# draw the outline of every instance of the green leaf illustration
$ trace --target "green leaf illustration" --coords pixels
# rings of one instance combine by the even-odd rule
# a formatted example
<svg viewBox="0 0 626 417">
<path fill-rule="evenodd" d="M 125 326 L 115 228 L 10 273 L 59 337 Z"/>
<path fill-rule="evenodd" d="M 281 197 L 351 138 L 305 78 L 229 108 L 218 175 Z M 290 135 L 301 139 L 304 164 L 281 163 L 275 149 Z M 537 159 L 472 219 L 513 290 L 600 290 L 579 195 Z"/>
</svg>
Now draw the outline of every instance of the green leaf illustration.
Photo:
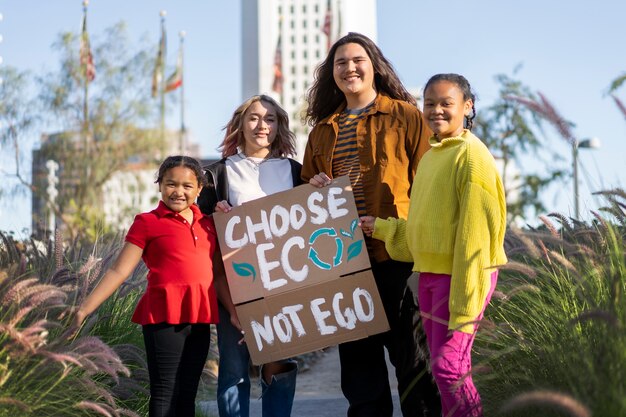
<svg viewBox="0 0 626 417">
<path fill-rule="evenodd" d="M 255 282 L 254 281 L 256 277 L 256 272 L 254 268 L 251 264 L 247 263 L 234 263 L 233 261 L 233 268 L 235 272 L 239 275 L 243 277 L 251 276 L 253 277 L 252 281 Z"/>
<path fill-rule="evenodd" d="M 340 234 L 346 237 L 353 238 L 353 234 L 341 228 L 340 230 Z"/>
<path fill-rule="evenodd" d="M 352 243 L 348 246 L 347 252 L 348 254 L 347 261 L 359 255 L 361 252 L 363 248 L 363 240 L 359 240 Z"/>
<path fill-rule="evenodd" d="M 351 228 L 350 226 L 351 232 L 353 235 L 358 223 L 358 219 L 354 219 L 351 223 Z"/>
</svg>

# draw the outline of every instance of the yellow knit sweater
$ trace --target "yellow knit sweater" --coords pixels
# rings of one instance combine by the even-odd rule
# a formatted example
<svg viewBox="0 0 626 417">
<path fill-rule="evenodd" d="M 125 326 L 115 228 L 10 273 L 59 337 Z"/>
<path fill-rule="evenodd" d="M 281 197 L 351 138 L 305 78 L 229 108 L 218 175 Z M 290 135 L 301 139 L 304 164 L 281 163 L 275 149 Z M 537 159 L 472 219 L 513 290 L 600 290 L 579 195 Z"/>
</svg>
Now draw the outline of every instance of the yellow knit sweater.
<svg viewBox="0 0 626 417">
<path fill-rule="evenodd" d="M 438 143 L 433 136 L 430 140 L 432 148 L 426 153 L 418 166 L 412 187 L 408 219 L 376 219 L 373 237 L 383 241 L 390 256 L 394 259 L 414 263 L 413 271 L 452 275 L 449 304 L 450 318 L 448 329 L 472 333 L 474 326 L 468 323 L 475 321 L 483 306 L 491 284 L 490 275 L 495 267 L 506 263 L 507 259 L 503 247 L 506 224 L 506 205 L 503 186 L 492 156 L 485 145 L 467 129 L 460 136 L 444 139 Z"/>
</svg>

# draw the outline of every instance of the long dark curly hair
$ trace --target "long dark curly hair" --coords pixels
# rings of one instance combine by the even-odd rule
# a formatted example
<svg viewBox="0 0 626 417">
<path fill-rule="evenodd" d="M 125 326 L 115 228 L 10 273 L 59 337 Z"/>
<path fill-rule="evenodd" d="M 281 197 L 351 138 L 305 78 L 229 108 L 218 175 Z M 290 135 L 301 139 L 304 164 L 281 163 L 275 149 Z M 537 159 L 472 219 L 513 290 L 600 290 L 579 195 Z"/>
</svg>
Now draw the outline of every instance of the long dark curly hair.
<svg viewBox="0 0 626 417">
<path fill-rule="evenodd" d="M 380 49 L 371 39 L 359 33 L 350 32 L 332 45 L 325 60 L 315 70 L 315 81 L 307 92 L 306 97 L 308 105 L 304 119 L 306 123 L 313 126 L 336 110 L 340 105 L 346 101 L 345 97 L 334 81 L 333 72 L 335 54 L 338 48 L 349 43 L 356 43 L 363 47 L 371 61 L 373 66 L 375 87 L 377 92 L 386 94 L 391 98 L 406 101 L 416 106 L 416 100 L 404 87 L 390 62 L 385 58 Z"/>
</svg>

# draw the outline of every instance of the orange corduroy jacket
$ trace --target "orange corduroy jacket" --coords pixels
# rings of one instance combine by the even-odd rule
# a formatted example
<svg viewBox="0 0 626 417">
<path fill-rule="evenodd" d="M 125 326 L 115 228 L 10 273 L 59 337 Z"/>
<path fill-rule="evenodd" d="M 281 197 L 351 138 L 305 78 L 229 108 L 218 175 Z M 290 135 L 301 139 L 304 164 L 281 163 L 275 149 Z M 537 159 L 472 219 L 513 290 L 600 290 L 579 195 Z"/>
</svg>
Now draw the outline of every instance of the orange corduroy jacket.
<svg viewBox="0 0 626 417">
<path fill-rule="evenodd" d="M 414 106 L 404 101 L 392 99 L 379 93 L 372 107 L 357 124 L 356 131 L 357 141 L 367 214 L 380 218 L 397 217 L 406 218 L 408 214 L 410 189 L 417 166 L 424 153 L 430 149 L 429 138 L 433 133 L 424 125 L 421 112 Z M 332 177 L 333 154 L 338 132 L 338 119 L 346 105 L 342 105 L 332 114 L 321 121 L 310 132 L 303 160 L 302 179 L 306 182 L 316 174 L 323 172 Z M 369 257 L 377 263 L 390 259 L 383 242 L 371 240 Z"/>
</svg>

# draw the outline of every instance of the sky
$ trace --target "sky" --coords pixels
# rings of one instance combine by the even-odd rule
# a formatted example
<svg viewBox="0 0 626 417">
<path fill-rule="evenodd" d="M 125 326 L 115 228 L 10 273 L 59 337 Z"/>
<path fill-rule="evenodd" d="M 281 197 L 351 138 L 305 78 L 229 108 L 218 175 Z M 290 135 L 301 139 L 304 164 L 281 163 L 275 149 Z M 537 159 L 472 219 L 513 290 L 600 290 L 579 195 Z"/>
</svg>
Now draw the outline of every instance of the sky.
<svg viewBox="0 0 626 417">
<path fill-rule="evenodd" d="M 574 133 L 579 138 L 598 137 L 602 143 L 599 149 L 580 151 L 580 205 L 583 218 L 590 218 L 589 211 L 603 204 L 590 192 L 617 187 L 626 188 L 626 120 L 607 93 L 610 83 L 626 72 L 626 53 L 623 45 L 626 40 L 626 2 L 619 0 L 527 0 L 523 1 L 489 0 L 379 0 L 377 4 L 378 24 L 378 44 L 408 88 L 420 88 L 434 73 L 455 72 L 465 75 L 478 95 L 477 113 L 497 99 L 498 86 L 494 79 L 495 74 L 513 75 L 514 68 L 520 68 L 515 76 L 534 91 L 543 93 L 564 118 L 575 124 Z M 239 0 L 90 0 L 88 26 L 92 38 L 119 21 L 124 20 L 134 41 L 144 37 L 158 44 L 160 25 L 159 11 L 165 10 L 168 36 L 168 65 L 173 66 L 176 58 L 179 31 L 185 30 L 185 121 L 194 141 L 200 144 L 203 157 L 216 156 L 224 125 L 241 101 L 241 31 L 240 4 Z M 58 64 L 59 58 L 51 46 L 61 31 L 79 31 L 82 14 L 82 0 L 0 0 L 0 64 L 38 73 Z M 0 187 L 4 188 L 0 206 L 0 230 L 11 230 L 21 233 L 30 226 L 30 203 L 27 196 L 11 194 L 10 179 L 0 173 Z M 548 210 L 573 215 L 572 184 L 570 180 L 550 189 L 543 197 Z M 553 129 L 546 129 L 544 145 L 562 155 L 561 166 L 571 166 L 571 148 Z M 521 170 L 536 169 L 535 157 L 527 157 L 520 165 Z M 167 118 L 168 127 L 174 129 L 181 124 L 175 110 Z M 626 103 L 626 85 L 616 94 Z"/>
</svg>

